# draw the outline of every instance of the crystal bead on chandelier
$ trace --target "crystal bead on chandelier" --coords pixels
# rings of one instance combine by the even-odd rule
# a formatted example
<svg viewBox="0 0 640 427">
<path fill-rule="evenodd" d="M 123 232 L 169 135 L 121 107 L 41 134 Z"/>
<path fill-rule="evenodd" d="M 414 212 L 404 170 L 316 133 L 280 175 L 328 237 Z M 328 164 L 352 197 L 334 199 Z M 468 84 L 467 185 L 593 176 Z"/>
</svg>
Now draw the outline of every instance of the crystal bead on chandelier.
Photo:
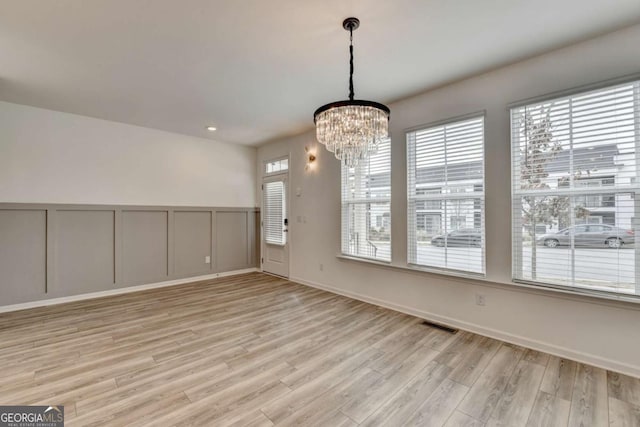
<svg viewBox="0 0 640 427">
<path fill-rule="evenodd" d="M 326 146 L 327 150 L 334 153 L 336 158 L 341 160 L 348 167 L 356 166 L 360 160 L 366 159 L 371 154 L 376 152 L 379 141 L 388 137 L 388 127 L 390 111 L 388 107 L 377 102 L 362 100 L 354 100 L 353 73 L 353 31 L 359 27 L 359 20 L 355 18 L 346 18 L 343 23 L 343 28 L 350 32 L 350 64 L 349 99 L 324 105 L 316 110 L 314 114 L 314 121 L 316 125 L 316 134 L 318 141 Z"/>
</svg>

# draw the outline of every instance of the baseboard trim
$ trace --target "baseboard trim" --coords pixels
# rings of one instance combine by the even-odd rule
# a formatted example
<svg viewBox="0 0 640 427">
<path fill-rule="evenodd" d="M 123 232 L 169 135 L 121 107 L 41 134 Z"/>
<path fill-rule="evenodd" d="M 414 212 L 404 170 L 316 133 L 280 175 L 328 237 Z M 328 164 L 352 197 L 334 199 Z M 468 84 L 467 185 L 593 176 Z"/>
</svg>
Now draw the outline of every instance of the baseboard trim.
<svg viewBox="0 0 640 427">
<path fill-rule="evenodd" d="M 3 306 L 0 306 L 0 313 L 3 313 L 34 308 L 61 304 L 103 297 L 123 294 L 165 287 L 172 286 L 230 276 L 244 274 L 258 271 L 257 268 L 244 269 L 191 277 L 128 287 L 77 295 L 42 300 Z"/>
<path fill-rule="evenodd" d="M 633 365 L 608 359 L 595 355 L 578 351 L 513 334 L 491 328 L 487 328 L 476 324 L 393 303 L 357 293 L 343 290 L 332 286 L 326 285 L 296 277 L 291 277 L 290 281 L 354 299 L 438 323 L 524 347 L 598 367 L 636 377 L 640 377 L 640 366 Z"/>
</svg>

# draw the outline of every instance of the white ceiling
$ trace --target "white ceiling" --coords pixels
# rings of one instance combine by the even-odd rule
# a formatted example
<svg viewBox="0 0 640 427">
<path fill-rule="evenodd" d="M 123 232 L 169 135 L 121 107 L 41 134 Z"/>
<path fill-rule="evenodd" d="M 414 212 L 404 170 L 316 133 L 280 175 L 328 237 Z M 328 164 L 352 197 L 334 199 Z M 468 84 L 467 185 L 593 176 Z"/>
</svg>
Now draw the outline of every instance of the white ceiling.
<svg viewBox="0 0 640 427">
<path fill-rule="evenodd" d="M 361 28 L 354 33 L 356 98 L 390 102 L 464 77 L 640 21 L 640 0 L 233 0 L 0 0 L 0 100 L 74 113 L 234 143 L 253 145 L 281 136 L 300 132 L 312 126 L 312 113 L 319 105 L 348 97 L 348 34 L 340 27 L 343 18 L 353 15 L 361 19 Z M 215 134 L 204 130 L 209 124 L 219 127 Z"/>
</svg>

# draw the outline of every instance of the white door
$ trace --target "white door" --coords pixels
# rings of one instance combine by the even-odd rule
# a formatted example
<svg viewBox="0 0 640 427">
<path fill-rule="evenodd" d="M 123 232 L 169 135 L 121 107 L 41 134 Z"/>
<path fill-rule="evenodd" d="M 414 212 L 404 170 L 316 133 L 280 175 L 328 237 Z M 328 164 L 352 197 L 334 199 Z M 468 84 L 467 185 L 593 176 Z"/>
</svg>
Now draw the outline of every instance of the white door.
<svg viewBox="0 0 640 427">
<path fill-rule="evenodd" d="M 289 277 L 289 257 L 287 203 L 287 179 L 285 175 L 271 177 L 265 178 L 263 182 L 262 230 L 262 267 L 263 271 L 269 273 L 285 277 Z"/>
</svg>

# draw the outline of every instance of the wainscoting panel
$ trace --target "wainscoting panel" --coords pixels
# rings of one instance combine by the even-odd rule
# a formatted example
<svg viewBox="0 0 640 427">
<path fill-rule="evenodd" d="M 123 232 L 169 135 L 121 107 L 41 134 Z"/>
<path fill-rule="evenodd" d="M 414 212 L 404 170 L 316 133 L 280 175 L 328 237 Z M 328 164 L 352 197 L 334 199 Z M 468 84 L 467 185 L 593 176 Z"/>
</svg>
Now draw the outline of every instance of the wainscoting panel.
<svg viewBox="0 0 640 427">
<path fill-rule="evenodd" d="M 122 264 L 122 277 L 123 285 L 126 286 L 163 281 L 169 276 L 168 267 L 168 211 L 144 211 L 124 210 L 122 214 L 122 251 L 120 257 Z"/>
<path fill-rule="evenodd" d="M 30 204 L 0 203 L 0 306 L 90 293 L 242 269 L 259 267 L 259 210 L 254 208 L 85 205 Z M 211 262 L 206 262 L 207 255 Z"/>
<path fill-rule="evenodd" d="M 201 211 L 176 211 L 174 213 L 174 258 L 175 274 L 180 276 L 206 274 L 211 272 L 212 268 L 211 263 L 213 258 L 211 253 L 212 229 L 211 223 L 212 213 Z M 206 262 L 205 257 L 209 257 L 209 263 Z"/>
<path fill-rule="evenodd" d="M 58 210 L 56 214 L 55 251 L 55 281 L 49 288 L 49 293 L 59 296 L 64 296 L 110 289 L 115 288 L 115 223 L 115 210 Z"/>
<path fill-rule="evenodd" d="M 22 210 L 0 209 L 0 305 L 5 304 L 24 302 L 44 298 L 47 289 L 46 276 L 47 258 L 46 254 L 47 240 L 46 223 L 47 224 L 46 210 Z"/>
<path fill-rule="evenodd" d="M 254 244 L 249 246 L 251 246 L 251 255 L 250 262 L 251 266 L 260 266 L 260 252 L 261 250 L 260 245 L 261 229 L 260 216 L 260 212 L 254 212 L 253 214 L 249 212 L 250 227 L 250 231 L 252 231 L 252 235 L 250 237 L 250 243 Z"/>
<path fill-rule="evenodd" d="M 233 270 L 247 268 L 251 263 L 251 245 L 248 244 L 249 240 L 249 212 L 234 212 L 218 211 L 216 214 L 216 233 L 217 237 L 216 248 L 216 263 L 219 271 Z"/>
</svg>

